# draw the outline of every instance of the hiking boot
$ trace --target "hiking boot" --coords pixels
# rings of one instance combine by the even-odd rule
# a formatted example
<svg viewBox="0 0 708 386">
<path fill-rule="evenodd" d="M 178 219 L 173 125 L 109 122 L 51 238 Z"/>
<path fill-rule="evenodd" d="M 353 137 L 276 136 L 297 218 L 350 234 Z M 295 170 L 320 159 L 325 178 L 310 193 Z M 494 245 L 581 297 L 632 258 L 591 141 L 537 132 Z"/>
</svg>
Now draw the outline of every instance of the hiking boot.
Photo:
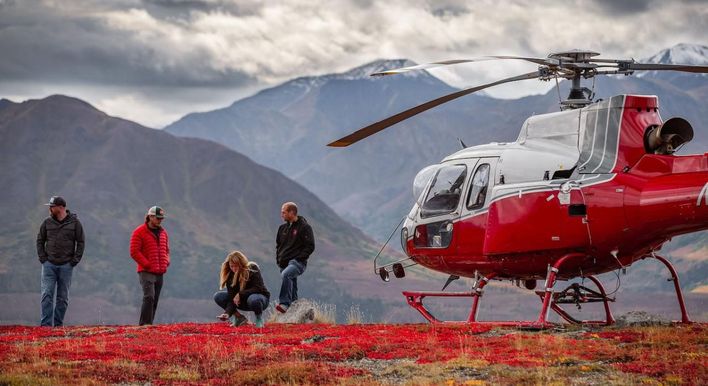
<svg viewBox="0 0 708 386">
<path fill-rule="evenodd" d="M 240 314 L 233 314 L 229 319 L 231 323 L 232 326 L 235 327 L 241 326 L 247 323 L 247 321 L 248 321 L 246 317 Z"/>
<path fill-rule="evenodd" d="M 288 310 L 289 306 L 290 305 L 283 304 L 279 304 L 276 306 L 276 310 L 281 313 L 285 313 Z"/>
<path fill-rule="evenodd" d="M 262 315 L 256 315 L 255 322 L 255 326 L 258 328 L 263 328 L 264 326 L 264 320 Z"/>
</svg>

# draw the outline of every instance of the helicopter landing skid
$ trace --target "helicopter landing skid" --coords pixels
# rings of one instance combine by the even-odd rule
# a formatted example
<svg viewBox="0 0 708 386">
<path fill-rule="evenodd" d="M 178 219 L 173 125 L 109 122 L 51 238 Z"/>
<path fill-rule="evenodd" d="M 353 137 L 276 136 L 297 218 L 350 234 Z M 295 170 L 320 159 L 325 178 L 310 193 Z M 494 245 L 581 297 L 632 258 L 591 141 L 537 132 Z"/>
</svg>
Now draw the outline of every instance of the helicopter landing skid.
<svg viewBox="0 0 708 386">
<path fill-rule="evenodd" d="M 426 297 L 474 297 L 474 304 L 477 304 L 479 295 L 475 292 L 433 292 L 423 291 L 419 292 L 411 291 L 404 291 L 401 293 L 406 297 L 408 304 L 419 312 L 425 319 L 431 323 L 440 323 L 442 321 L 433 316 L 428 309 L 424 306 L 422 301 Z M 468 320 L 468 322 L 474 322 L 474 320 Z"/>
<path fill-rule="evenodd" d="M 409 305 L 418 311 L 427 320 L 431 323 L 438 323 L 443 322 L 433 316 L 423 304 L 424 297 L 470 297 L 475 298 L 466 323 L 491 323 L 497 325 L 515 326 L 520 328 L 537 330 L 554 327 L 556 324 L 547 321 L 549 311 L 553 310 L 569 323 L 586 324 L 598 324 L 609 325 L 615 322 L 607 302 L 615 300 L 608 297 L 600 281 L 591 275 L 587 277 L 598 286 L 599 292 L 591 290 L 586 287 L 578 288 L 571 287 L 554 295 L 553 289 L 557 275 L 562 264 L 571 259 L 585 257 L 578 253 L 570 253 L 557 260 L 549 269 L 546 281 L 545 291 L 537 291 L 542 301 L 542 308 L 537 321 L 505 321 L 483 322 L 477 321 L 477 317 L 479 301 L 483 293 L 483 288 L 496 274 L 492 273 L 476 282 L 471 292 L 424 292 L 404 291 L 403 294 L 406 298 Z M 580 321 L 572 317 L 555 303 L 568 303 L 569 296 L 576 303 L 596 302 L 603 301 L 605 306 L 606 316 L 606 321 Z"/>
<path fill-rule="evenodd" d="M 540 330 L 557 326 L 553 323 L 547 322 L 540 324 L 535 321 L 476 321 L 478 301 L 481 296 L 481 292 L 474 291 L 468 292 L 440 292 L 418 291 L 402 291 L 403 295 L 406 297 L 408 304 L 416 310 L 429 322 L 433 324 L 444 323 L 459 323 L 482 324 L 492 324 L 495 326 L 502 326 L 515 327 L 530 330 Z M 471 311 L 467 321 L 442 321 L 437 318 L 424 306 L 422 301 L 426 297 L 472 297 L 474 299 Z"/>
<path fill-rule="evenodd" d="M 431 323 L 456 323 L 452 322 L 442 321 L 433 316 L 428 309 L 424 306 L 422 301 L 426 297 L 472 297 L 474 300 L 466 323 L 483 324 L 493 324 L 496 326 L 508 326 L 531 330 L 540 330 L 553 327 L 556 324 L 545 321 L 508 321 L 477 321 L 479 301 L 483 294 L 483 289 L 490 280 L 497 276 L 493 273 L 482 277 L 475 283 L 471 292 L 440 292 L 418 291 L 404 291 L 403 294 L 406 298 L 409 305 L 421 313 L 422 316 Z M 465 321 L 456 321 L 459 323 Z"/>
</svg>

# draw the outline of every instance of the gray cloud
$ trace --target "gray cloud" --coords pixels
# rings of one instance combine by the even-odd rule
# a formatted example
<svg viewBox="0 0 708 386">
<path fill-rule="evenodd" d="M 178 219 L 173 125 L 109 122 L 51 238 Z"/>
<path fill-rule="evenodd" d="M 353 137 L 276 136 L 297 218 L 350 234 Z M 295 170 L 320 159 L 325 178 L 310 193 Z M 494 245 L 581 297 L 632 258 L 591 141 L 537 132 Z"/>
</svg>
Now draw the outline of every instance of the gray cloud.
<svg viewBox="0 0 708 386">
<path fill-rule="evenodd" d="M 160 42 L 136 41 L 136 31 L 116 29 L 107 24 L 105 19 L 80 15 L 75 17 L 69 13 L 54 12 L 49 16 L 49 11 L 57 11 L 46 8 L 20 8 L 16 6 L 0 16 L 0 51 L 7 54 L 0 63 L 0 80 L 18 79 L 50 82 L 72 80 L 82 83 L 104 83 L 110 85 L 145 85 L 190 87 L 194 86 L 233 87 L 244 86 L 256 80 L 236 68 L 214 69 L 207 60 L 210 54 L 205 52 L 203 47 L 197 46 L 190 47 L 178 57 L 172 57 L 168 47 L 159 47 Z"/>
<path fill-rule="evenodd" d="M 632 15 L 649 10 L 657 0 L 623 0 L 619 1 L 613 0 L 593 0 L 597 5 L 607 13 L 611 15 Z M 588 6 L 593 6 L 590 2 Z"/>
<path fill-rule="evenodd" d="M 154 126 L 169 123 L 166 115 L 159 116 L 170 100 L 180 106 L 190 106 L 174 96 L 195 98 L 193 105 L 207 106 L 210 93 L 193 90 L 220 90 L 212 102 L 218 108 L 230 94 L 235 96 L 299 76 L 340 72 L 379 58 L 405 57 L 420 62 L 494 54 L 546 56 L 550 52 L 575 48 L 596 50 L 606 57 L 646 57 L 680 42 L 705 43 L 705 32 L 708 28 L 708 11 L 702 2 L 641 2 L 521 0 L 508 1 L 354 0 L 287 0 L 268 2 L 257 0 L 117 0 L 108 2 L 100 0 L 0 0 L 0 82 L 6 95 L 37 97 L 36 90 L 78 90 L 116 111 L 144 111 L 152 100 L 164 98 L 164 103 L 144 118 L 134 115 L 128 117 Z M 528 71 L 528 66 L 519 62 L 502 64 L 461 66 L 434 73 L 457 86 L 466 86 Z M 511 93 L 540 92 L 516 87 Z M 122 94 L 109 96 L 101 88 Z"/>
</svg>

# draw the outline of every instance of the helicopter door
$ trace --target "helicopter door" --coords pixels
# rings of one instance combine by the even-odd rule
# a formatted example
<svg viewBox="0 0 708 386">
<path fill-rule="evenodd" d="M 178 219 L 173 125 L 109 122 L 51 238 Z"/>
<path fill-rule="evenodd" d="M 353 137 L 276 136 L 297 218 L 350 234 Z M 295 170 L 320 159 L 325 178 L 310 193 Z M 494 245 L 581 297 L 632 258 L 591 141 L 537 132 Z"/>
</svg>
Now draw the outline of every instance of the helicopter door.
<svg viewBox="0 0 708 386">
<path fill-rule="evenodd" d="M 477 256 L 482 254 L 489 203 L 494 182 L 495 171 L 498 159 L 497 157 L 490 157 L 472 160 L 469 170 L 473 170 L 465 196 L 464 206 L 462 206 L 461 219 L 456 225 L 458 252 L 459 255 Z"/>
<path fill-rule="evenodd" d="M 495 200 L 489 205 L 488 214 L 487 233 L 484 242 L 484 255 L 514 254 L 560 250 L 575 250 L 587 248 L 590 242 L 586 213 L 590 214 L 590 207 L 586 205 L 582 192 L 570 184 L 558 184 L 558 182 L 542 180 L 538 182 L 498 185 L 494 190 Z"/>
</svg>

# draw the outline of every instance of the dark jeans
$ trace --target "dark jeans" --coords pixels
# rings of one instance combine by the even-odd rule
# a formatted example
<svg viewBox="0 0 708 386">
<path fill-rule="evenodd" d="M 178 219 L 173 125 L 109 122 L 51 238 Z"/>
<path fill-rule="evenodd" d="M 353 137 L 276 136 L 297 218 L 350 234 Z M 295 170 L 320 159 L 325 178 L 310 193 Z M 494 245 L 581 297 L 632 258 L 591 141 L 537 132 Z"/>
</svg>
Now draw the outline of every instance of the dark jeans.
<svg viewBox="0 0 708 386">
<path fill-rule="evenodd" d="M 160 294 L 163 283 L 163 275 L 159 275 L 146 272 L 139 272 L 139 280 L 143 293 L 143 297 L 139 325 L 144 325 L 146 324 L 151 325 L 153 322 L 159 299 Z"/>
<path fill-rule="evenodd" d="M 297 277 L 303 274 L 306 268 L 306 265 L 294 259 L 289 261 L 288 266 L 281 270 L 281 274 L 282 282 L 279 297 L 279 303 L 285 305 L 289 305 L 298 299 Z"/>
<path fill-rule="evenodd" d="M 245 303 L 242 298 L 240 304 L 236 306 L 239 310 L 248 311 L 253 311 L 256 316 L 261 315 L 263 311 L 268 307 L 268 299 L 265 295 L 259 294 L 252 294 L 246 299 Z M 220 290 L 213 295 L 214 300 L 219 306 L 225 310 L 230 302 L 233 302 L 233 298 L 231 298 L 226 290 Z"/>
<path fill-rule="evenodd" d="M 41 326 L 51 326 L 58 327 L 63 326 L 63 321 L 65 313 L 68 307 L 69 297 L 69 290 L 71 283 L 73 268 L 69 263 L 62 265 L 55 265 L 48 261 L 42 263 L 41 280 Z M 54 300 L 56 291 L 56 302 Z"/>
</svg>

